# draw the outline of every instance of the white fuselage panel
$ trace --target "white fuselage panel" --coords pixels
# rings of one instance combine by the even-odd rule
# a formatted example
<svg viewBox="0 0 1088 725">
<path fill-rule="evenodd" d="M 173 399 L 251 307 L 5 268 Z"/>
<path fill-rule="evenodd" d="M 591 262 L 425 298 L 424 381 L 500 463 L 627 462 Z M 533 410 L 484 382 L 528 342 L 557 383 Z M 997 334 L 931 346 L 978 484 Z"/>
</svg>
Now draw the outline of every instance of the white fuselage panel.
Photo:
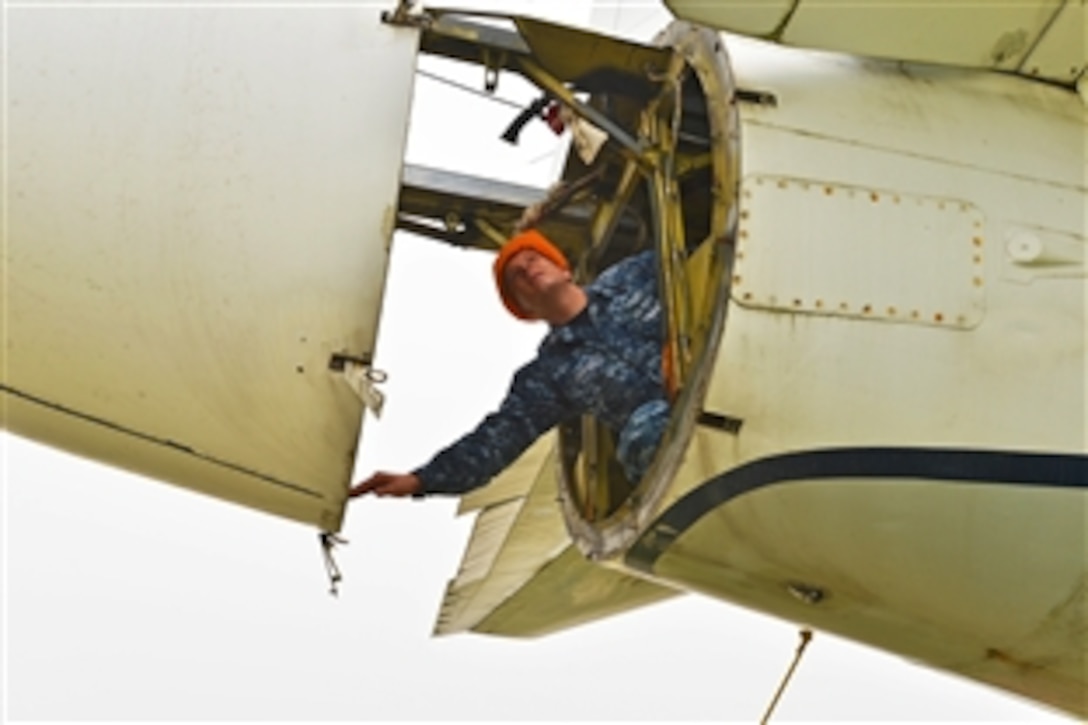
<svg viewBox="0 0 1088 725">
<path fill-rule="evenodd" d="M 10 408 L 4 427 L 63 448 L 325 528 L 338 528 L 361 420 L 361 402 L 327 369 L 333 352 L 367 358 L 373 351 L 403 154 L 417 43 L 416 31 L 383 25 L 377 9 L 295 5 L 281 7 L 21 6 L 6 12 L 8 222 L 4 239 L 6 338 L 3 383 Z"/>
<path fill-rule="evenodd" d="M 1088 539 L 1088 376 L 1086 367 L 1085 108 L 1077 93 L 995 73 L 915 67 L 812 52 L 779 51 L 769 64 L 755 42 L 725 38 L 739 88 L 775 96 L 776 104 L 741 103 L 741 176 L 731 297 L 704 409 L 740 421 L 738 432 L 696 430 L 660 515 L 624 560 L 674 586 L 684 586 L 817 626 L 1018 692 L 1084 716 Z"/>
</svg>

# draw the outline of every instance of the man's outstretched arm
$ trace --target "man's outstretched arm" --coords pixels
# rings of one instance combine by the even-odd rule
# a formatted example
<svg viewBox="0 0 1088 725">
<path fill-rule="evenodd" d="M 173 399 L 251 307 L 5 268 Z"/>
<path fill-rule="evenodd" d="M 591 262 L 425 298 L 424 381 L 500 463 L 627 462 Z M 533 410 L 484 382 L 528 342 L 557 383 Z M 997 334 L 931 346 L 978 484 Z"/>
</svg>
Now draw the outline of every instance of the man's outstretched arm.
<svg viewBox="0 0 1088 725">
<path fill-rule="evenodd" d="M 376 473 L 351 489 L 350 496 L 355 497 L 370 493 L 380 496 L 404 496 L 430 494 L 461 494 L 485 484 L 513 461 L 534 441 L 563 418 L 566 411 L 553 374 L 552 361 L 538 359 L 521 369 L 514 378 L 510 389 L 498 411 L 487 416 L 475 429 L 435 456 L 428 464 L 409 474 Z"/>
</svg>

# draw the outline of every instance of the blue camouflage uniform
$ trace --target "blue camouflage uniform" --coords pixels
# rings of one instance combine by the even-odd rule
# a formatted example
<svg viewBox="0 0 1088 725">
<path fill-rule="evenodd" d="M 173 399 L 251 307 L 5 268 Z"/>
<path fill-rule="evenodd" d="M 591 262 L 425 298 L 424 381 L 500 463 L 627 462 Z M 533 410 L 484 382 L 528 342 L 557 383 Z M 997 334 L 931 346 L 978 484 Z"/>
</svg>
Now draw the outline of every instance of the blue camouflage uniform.
<svg viewBox="0 0 1088 725">
<path fill-rule="evenodd" d="M 655 259 L 652 251 L 635 255 L 608 268 L 586 288 L 588 306 L 566 325 L 553 327 L 540 344 L 537 357 L 518 371 L 499 410 L 487 416 L 476 429 L 436 455 L 429 463 L 413 472 L 420 478 L 424 494 L 461 494 L 483 485 L 517 458 L 540 435 L 557 424 L 588 412 L 596 416 L 618 434 L 617 456 L 631 482 L 638 482 L 649 465 L 668 422 L 669 410 L 661 370 L 663 338 L 661 305 L 658 298 Z"/>
</svg>

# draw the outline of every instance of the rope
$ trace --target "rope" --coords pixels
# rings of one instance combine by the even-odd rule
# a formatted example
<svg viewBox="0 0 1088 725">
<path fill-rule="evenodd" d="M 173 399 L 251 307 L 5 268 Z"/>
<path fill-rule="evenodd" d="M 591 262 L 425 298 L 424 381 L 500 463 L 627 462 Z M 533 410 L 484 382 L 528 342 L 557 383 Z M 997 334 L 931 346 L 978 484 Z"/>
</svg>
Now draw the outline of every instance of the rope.
<svg viewBox="0 0 1088 725">
<path fill-rule="evenodd" d="M 417 68 L 416 73 L 432 80 L 449 85 L 453 87 L 488 100 L 522 110 L 522 105 L 496 95 L 479 90 L 473 87 L 425 70 Z"/>
<path fill-rule="evenodd" d="M 795 656 L 791 664 L 761 721 L 761 725 L 767 725 L 778 702 L 785 690 L 794 672 L 797 667 L 804 652 L 812 638 L 812 630 L 804 629 L 799 632 L 801 640 L 796 651 Z"/>
</svg>

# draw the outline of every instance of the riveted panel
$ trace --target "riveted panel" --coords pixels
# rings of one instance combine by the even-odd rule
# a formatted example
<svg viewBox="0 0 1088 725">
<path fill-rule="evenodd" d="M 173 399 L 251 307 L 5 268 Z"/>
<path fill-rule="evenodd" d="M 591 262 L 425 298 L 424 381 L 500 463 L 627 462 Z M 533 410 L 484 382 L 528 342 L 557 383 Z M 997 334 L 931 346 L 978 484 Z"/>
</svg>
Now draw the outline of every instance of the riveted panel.
<svg viewBox="0 0 1088 725">
<path fill-rule="evenodd" d="M 1004 3 L 991 0 L 961 0 L 957 2 L 903 2 L 899 0 L 867 0 L 863 2 L 838 2 L 831 0 L 794 0 L 788 4 L 775 0 L 713 0 L 667 0 L 666 4 L 676 17 L 726 31 L 777 42 L 790 46 L 912 62 L 1000 70 L 1061 83 L 1074 82 L 1085 61 L 1083 0 L 1018 0 Z"/>
<path fill-rule="evenodd" d="M 737 252 L 732 291 L 733 300 L 744 306 L 784 312 L 856 318 L 969 329 L 981 321 L 985 308 L 985 279 L 983 262 L 987 247 L 981 212 L 970 203 L 957 199 L 922 196 L 814 180 L 774 176 L 750 176 L 743 182 Z"/>
<path fill-rule="evenodd" d="M 1049 79 L 1064 83 L 1073 83 L 1088 67 L 1088 30 L 1083 2 L 1066 2 L 1060 8 L 1053 20 L 1030 53 L 1022 61 L 1020 71 L 1029 76 Z"/>
</svg>

